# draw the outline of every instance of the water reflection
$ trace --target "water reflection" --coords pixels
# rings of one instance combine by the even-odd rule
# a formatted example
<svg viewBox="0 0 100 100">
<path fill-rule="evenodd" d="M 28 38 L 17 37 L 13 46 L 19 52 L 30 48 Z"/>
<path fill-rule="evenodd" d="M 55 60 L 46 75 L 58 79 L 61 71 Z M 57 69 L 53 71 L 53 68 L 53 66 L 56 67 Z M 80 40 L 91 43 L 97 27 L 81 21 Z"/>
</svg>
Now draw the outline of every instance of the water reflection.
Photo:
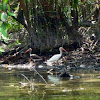
<svg viewBox="0 0 100 100">
<path fill-rule="evenodd" d="M 61 84 L 62 82 L 60 78 L 61 77 L 59 77 L 52 75 L 48 75 L 48 82 L 50 82 L 56 84 Z"/>
<path fill-rule="evenodd" d="M 48 84 L 48 87 L 38 75 L 34 75 L 34 74 L 35 73 L 22 70 L 24 71 L 9 71 L 4 69 L 0 69 L 0 100 L 36 100 L 94 100 L 100 100 L 100 72 L 98 71 L 88 70 L 90 71 L 84 70 L 79 70 L 74 72 L 70 72 L 73 76 L 69 78 L 62 78 L 52 75 L 47 75 L 43 76 L 46 80 Z M 30 88 L 30 84 L 25 78 L 20 75 L 22 73 L 32 82 L 34 86 L 34 90 L 31 90 Z M 21 86 L 23 84 L 27 85 L 24 87 L 20 88 Z M 19 83 L 23 82 L 20 85 Z"/>
</svg>

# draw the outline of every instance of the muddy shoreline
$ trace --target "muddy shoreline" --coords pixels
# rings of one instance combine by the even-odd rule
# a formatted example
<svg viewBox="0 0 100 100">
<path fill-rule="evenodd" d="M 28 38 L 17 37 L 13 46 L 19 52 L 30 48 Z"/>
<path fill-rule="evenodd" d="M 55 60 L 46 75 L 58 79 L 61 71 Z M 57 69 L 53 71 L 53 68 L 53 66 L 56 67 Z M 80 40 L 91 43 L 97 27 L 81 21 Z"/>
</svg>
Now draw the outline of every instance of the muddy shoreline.
<svg viewBox="0 0 100 100">
<path fill-rule="evenodd" d="M 43 59 L 43 61 L 31 63 L 33 64 L 31 65 L 29 61 L 29 56 L 24 54 L 25 53 L 21 53 L 17 55 L 5 55 L 4 57 L 2 56 L 0 60 L 1 66 L 2 64 L 5 68 L 5 65 L 7 65 L 7 68 L 11 70 L 12 68 L 17 69 L 29 69 L 30 72 L 32 70 L 30 70 L 32 66 L 36 66 L 35 67 L 35 68 L 39 73 L 54 74 L 58 74 L 58 76 L 63 77 L 69 77 L 69 73 L 66 72 L 71 71 L 79 69 L 87 69 L 100 70 L 100 53 L 99 51 L 97 52 L 84 51 L 84 53 L 82 50 L 78 49 L 75 51 L 71 51 L 67 53 L 63 53 L 62 57 L 61 58 L 58 62 L 59 63 L 58 65 L 54 64 L 50 66 L 49 66 L 44 63 L 48 58 L 49 60 L 49 55 L 48 57 L 43 55 L 41 56 Z"/>
</svg>

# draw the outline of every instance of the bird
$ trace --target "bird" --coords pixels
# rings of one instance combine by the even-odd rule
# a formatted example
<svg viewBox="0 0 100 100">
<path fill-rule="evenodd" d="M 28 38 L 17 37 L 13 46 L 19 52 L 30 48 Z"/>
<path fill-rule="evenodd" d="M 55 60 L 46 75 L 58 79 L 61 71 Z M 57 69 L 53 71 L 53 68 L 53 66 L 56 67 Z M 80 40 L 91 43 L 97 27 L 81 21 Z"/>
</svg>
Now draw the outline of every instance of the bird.
<svg viewBox="0 0 100 100">
<path fill-rule="evenodd" d="M 47 63 L 52 62 L 59 62 L 57 61 L 61 58 L 62 54 L 62 51 L 68 52 L 62 47 L 59 48 L 60 54 L 56 54 L 52 56 L 48 61 L 47 59 Z"/>
<path fill-rule="evenodd" d="M 32 48 L 29 48 L 28 51 L 27 49 L 25 53 L 29 52 L 29 56 L 33 62 L 39 61 L 44 59 L 41 58 L 41 57 L 35 54 L 31 54 L 32 50 Z"/>
</svg>

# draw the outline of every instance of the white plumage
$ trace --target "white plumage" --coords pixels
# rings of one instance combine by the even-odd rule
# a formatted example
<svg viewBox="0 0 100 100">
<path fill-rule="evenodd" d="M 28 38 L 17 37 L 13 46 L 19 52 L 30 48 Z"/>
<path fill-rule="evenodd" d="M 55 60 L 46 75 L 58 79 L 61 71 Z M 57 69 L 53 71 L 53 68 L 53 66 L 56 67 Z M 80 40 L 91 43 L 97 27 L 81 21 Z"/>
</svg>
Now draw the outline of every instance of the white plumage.
<svg viewBox="0 0 100 100">
<path fill-rule="evenodd" d="M 65 50 L 63 51 L 68 52 L 62 47 L 59 48 L 60 54 L 56 54 L 53 56 L 48 60 L 47 59 L 47 63 L 50 62 L 55 62 L 56 60 L 56 62 L 61 58 L 62 54 L 62 50 Z"/>
<path fill-rule="evenodd" d="M 53 56 L 48 60 L 47 61 L 47 62 L 51 62 L 58 61 L 62 55 L 63 54 L 56 54 Z"/>
</svg>

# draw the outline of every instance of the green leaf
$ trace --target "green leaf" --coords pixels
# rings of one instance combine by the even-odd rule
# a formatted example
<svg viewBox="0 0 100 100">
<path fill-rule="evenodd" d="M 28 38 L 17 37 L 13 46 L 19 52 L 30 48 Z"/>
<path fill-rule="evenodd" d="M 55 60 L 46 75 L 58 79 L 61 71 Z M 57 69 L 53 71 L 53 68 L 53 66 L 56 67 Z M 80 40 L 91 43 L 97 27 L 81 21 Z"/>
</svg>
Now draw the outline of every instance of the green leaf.
<svg viewBox="0 0 100 100">
<path fill-rule="evenodd" d="M 30 3 L 30 0 L 27 1 Z"/>
<path fill-rule="evenodd" d="M 3 23 L 0 23 L 0 41 L 1 39 L 2 34 L 1 31 L 1 24 Z"/>
<path fill-rule="evenodd" d="M 0 39 L 1 41 L 1 37 L 2 35 L 0 31 L 0 33 Z M 1 32 L 1 27 L 0 30 Z"/>
<path fill-rule="evenodd" d="M 78 4 L 78 0 L 73 0 L 73 8 L 76 8 Z"/>
<path fill-rule="evenodd" d="M 0 12 L 2 9 L 2 4 L 0 2 Z"/>
<path fill-rule="evenodd" d="M 0 14 L 0 20 L 1 18 L 1 12 Z"/>
<path fill-rule="evenodd" d="M 10 24 L 7 22 L 5 22 L 6 29 L 9 29 L 10 28 Z"/>
<path fill-rule="evenodd" d="M 7 21 L 8 16 L 6 12 L 3 12 L 1 15 L 1 19 L 3 22 Z"/>
<path fill-rule="evenodd" d="M 8 0 L 3 0 L 3 10 L 6 11 L 7 7 Z"/>
<path fill-rule="evenodd" d="M 0 52 L 4 52 L 4 49 L 0 48 Z"/>
<path fill-rule="evenodd" d="M 9 3 L 8 2 L 8 0 L 4 0 L 5 4 Z"/>
<path fill-rule="evenodd" d="M 7 31 L 5 23 L 2 23 L 1 28 L 2 38 L 5 40 L 7 40 Z"/>
<path fill-rule="evenodd" d="M 10 12 L 10 6 L 11 5 L 7 4 L 7 7 Z"/>
<path fill-rule="evenodd" d="M 9 11 L 6 12 L 11 16 L 17 17 L 16 16 L 16 14 Z"/>
<path fill-rule="evenodd" d="M 0 48 L 0 53 L 1 55 L 3 51 L 4 53 L 4 49 Z"/>
</svg>

